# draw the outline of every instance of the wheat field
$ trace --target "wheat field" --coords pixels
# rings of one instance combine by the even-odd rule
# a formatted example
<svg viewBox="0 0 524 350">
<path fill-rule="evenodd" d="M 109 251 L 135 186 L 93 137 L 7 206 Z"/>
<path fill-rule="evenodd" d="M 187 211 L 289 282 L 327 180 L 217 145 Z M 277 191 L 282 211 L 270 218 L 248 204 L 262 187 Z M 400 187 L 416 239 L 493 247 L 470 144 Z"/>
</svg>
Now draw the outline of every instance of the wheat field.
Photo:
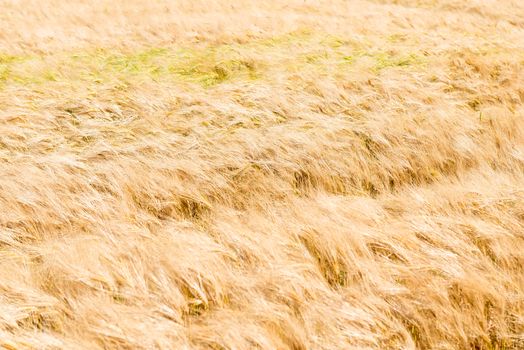
<svg viewBox="0 0 524 350">
<path fill-rule="evenodd" d="M 0 0 L 0 349 L 232 349 L 431 349 L 524 350 L 524 2 L 520 0 L 220 0 L 71 0 Z"/>
</svg>

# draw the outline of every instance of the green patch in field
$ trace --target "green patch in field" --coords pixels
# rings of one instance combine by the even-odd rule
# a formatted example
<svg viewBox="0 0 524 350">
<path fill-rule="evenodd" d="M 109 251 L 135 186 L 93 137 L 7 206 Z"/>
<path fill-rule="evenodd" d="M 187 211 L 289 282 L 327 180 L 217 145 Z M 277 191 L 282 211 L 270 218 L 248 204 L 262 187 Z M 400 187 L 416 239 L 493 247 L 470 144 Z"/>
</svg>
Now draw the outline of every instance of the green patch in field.
<svg viewBox="0 0 524 350">
<path fill-rule="evenodd" d="M 3 83 L 7 81 L 10 75 L 13 64 L 20 61 L 24 60 L 24 57 L 20 56 L 8 55 L 9 54 L 0 53 L 0 83 Z"/>
<path fill-rule="evenodd" d="M 5 65 L 0 64 L 0 83 L 2 83 L 6 81 L 9 75 L 9 67 Z"/>
<path fill-rule="evenodd" d="M 36 84 L 59 80 L 59 75 L 58 71 L 47 66 L 43 57 L 41 56 L 19 56 L 0 54 L 0 83 L 5 86 L 11 82 L 22 85 Z"/>
<path fill-rule="evenodd" d="M 417 55 L 413 53 L 406 55 L 395 55 L 387 53 L 380 53 L 375 56 L 376 62 L 375 69 L 380 70 L 391 67 L 403 67 L 415 65 L 422 63 L 422 59 Z"/>
<path fill-rule="evenodd" d="M 237 77 L 252 79 L 258 79 L 260 65 L 254 60 L 242 56 L 231 45 L 222 45 L 218 46 L 192 49 L 188 48 L 154 48 L 134 53 L 127 54 L 98 49 L 93 55 L 75 56 L 75 63 L 82 72 L 81 78 L 98 83 L 116 79 L 125 81 L 137 77 L 149 78 L 155 80 L 181 80 L 200 84 L 205 87 L 212 86 Z"/>
<path fill-rule="evenodd" d="M 317 63 L 325 59 L 328 59 L 331 55 L 326 51 L 320 51 L 322 52 L 317 52 L 309 53 L 304 56 L 306 62 L 309 63 Z"/>
<path fill-rule="evenodd" d="M 323 36 L 321 40 L 320 39 L 320 44 L 325 47 L 329 47 L 335 49 L 343 47 L 350 45 L 354 45 L 355 44 L 348 40 L 334 35 L 328 34 L 324 36 Z"/>
<path fill-rule="evenodd" d="M 355 61 L 355 57 L 351 55 L 343 55 L 342 58 L 343 62 L 347 63 L 348 64 L 353 64 Z"/>
<path fill-rule="evenodd" d="M 260 65 L 256 60 L 244 57 L 229 46 L 221 46 L 214 48 L 207 48 L 199 50 L 185 50 L 179 53 L 171 62 L 168 71 L 176 77 L 193 82 L 199 83 L 206 87 L 212 86 L 238 77 L 246 78 L 251 80 L 259 78 Z"/>
<path fill-rule="evenodd" d="M 129 86 L 136 82 L 147 80 L 169 82 L 184 82 L 197 84 L 203 87 L 210 87 L 231 81 L 260 79 L 266 76 L 270 77 L 269 71 L 285 71 L 299 73 L 306 72 L 325 75 L 342 74 L 352 65 L 367 57 L 372 69 L 378 72 L 386 68 L 415 66 L 423 61 L 418 55 L 386 52 L 370 52 L 366 45 L 329 34 L 315 34 L 311 31 L 302 30 L 273 37 L 240 43 L 202 46 L 196 45 L 185 47 L 159 47 L 130 51 L 110 49 L 96 49 L 87 51 L 55 53 L 49 56 L 24 58 L 0 54 L 0 82 L 4 86 L 11 83 L 23 85 L 44 84 L 57 81 L 75 83 L 93 86 L 100 84 L 122 84 Z"/>
<path fill-rule="evenodd" d="M 94 65 L 91 70 L 86 73 L 93 79 L 103 80 L 111 76 L 129 77 L 130 76 L 145 75 L 153 78 L 157 78 L 168 72 L 164 62 L 169 59 L 169 50 L 165 48 L 152 48 L 142 51 L 129 53 L 121 52 L 113 52 L 106 50 L 97 50 L 91 55 L 82 56 L 78 55 L 74 57 L 78 64 L 85 64 L 89 61 L 93 61 Z"/>
<path fill-rule="evenodd" d="M 392 34 L 387 37 L 387 41 L 391 43 L 397 43 L 406 41 L 408 37 L 406 34 Z"/>
<path fill-rule="evenodd" d="M 11 55 L 3 53 L 0 53 L 0 64 L 9 64 L 22 61 L 27 59 L 27 57 L 25 56 L 21 56 Z"/>
<path fill-rule="evenodd" d="M 371 58 L 374 62 L 373 70 L 377 72 L 389 68 L 404 68 L 412 66 L 417 66 L 421 65 L 425 62 L 423 58 L 415 53 L 399 53 L 399 54 L 388 52 L 372 52 L 361 50 L 359 50 L 355 52 L 354 51 L 353 55 L 344 56 L 344 58 L 350 62 L 355 62 L 362 58 L 367 57 Z"/>
<path fill-rule="evenodd" d="M 27 72 L 11 71 L 9 76 L 9 80 L 17 83 L 22 85 L 41 84 L 51 82 L 55 82 L 60 80 L 60 73 L 53 69 L 44 69 L 35 73 L 31 72 Z"/>
<path fill-rule="evenodd" d="M 167 49 L 163 48 L 155 48 L 137 53 L 124 55 L 114 54 L 107 57 L 105 63 L 108 68 L 120 72 L 134 74 L 141 74 L 145 73 L 152 76 L 158 76 L 162 71 L 162 61 L 166 59 L 169 53 Z"/>
</svg>

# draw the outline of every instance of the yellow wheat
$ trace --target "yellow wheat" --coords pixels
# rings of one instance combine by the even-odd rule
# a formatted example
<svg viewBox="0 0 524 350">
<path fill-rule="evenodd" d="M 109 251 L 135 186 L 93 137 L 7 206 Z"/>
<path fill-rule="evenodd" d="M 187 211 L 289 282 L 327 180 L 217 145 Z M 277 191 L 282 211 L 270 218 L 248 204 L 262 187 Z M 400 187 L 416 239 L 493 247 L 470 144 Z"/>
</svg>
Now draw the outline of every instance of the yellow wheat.
<svg viewBox="0 0 524 350">
<path fill-rule="evenodd" d="M 374 0 L 284 1 L 0 0 L 0 349 L 524 349 L 524 2 L 517 0 Z"/>
</svg>

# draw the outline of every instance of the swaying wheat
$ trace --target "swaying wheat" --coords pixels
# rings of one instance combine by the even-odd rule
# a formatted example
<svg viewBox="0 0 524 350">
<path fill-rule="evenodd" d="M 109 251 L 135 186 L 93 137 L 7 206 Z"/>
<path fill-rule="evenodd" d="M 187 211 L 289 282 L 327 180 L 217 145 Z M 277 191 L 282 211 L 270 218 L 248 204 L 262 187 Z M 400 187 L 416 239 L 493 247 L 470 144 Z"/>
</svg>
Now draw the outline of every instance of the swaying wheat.
<svg viewBox="0 0 524 350">
<path fill-rule="evenodd" d="M 291 0 L 287 1 L 133 0 L 0 0 L 0 349 L 486 349 L 524 349 L 524 2 L 519 0 Z"/>
</svg>

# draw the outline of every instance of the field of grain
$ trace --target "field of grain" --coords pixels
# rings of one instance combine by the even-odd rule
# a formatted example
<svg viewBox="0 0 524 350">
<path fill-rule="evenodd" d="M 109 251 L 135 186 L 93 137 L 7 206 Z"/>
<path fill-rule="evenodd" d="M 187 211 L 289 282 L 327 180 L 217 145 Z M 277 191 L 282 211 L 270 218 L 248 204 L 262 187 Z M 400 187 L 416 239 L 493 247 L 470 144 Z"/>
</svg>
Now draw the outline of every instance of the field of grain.
<svg viewBox="0 0 524 350">
<path fill-rule="evenodd" d="M 0 350 L 46 349 L 228 349 L 359 349 L 524 350 L 524 2 L 520 0 L 176 0 L 0 0 Z"/>
</svg>

